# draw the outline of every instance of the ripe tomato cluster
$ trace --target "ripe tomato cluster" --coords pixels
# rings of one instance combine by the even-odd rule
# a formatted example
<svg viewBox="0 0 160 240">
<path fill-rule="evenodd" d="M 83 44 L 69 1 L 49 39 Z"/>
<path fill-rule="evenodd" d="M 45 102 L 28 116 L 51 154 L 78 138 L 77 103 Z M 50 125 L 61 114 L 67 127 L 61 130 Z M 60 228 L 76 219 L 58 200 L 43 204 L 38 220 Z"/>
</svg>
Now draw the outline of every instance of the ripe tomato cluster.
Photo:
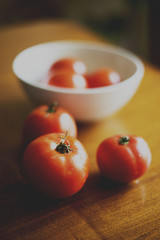
<svg viewBox="0 0 160 240">
<path fill-rule="evenodd" d="M 24 142 L 28 145 L 25 150 L 22 165 L 24 174 L 28 181 L 37 189 L 44 194 L 54 198 L 65 198 L 71 196 L 79 191 L 85 183 L 89 174 L 89 158 L 86 150 L 82 143 L 77 138 L 77 127 L 74 119 L 66 110 L 61 108 L 54 103 L 49 106 L 43 105 L 36 108 L 29 114 L 24 123 L 23 134 Z M 117 135 L 106 139 L 100 143 L 97 152 L 97 164 L 101 173 L 109 179 L 119 182 L 127 183 L 140 177 L 146 172 L 150 165 L 151 161 L 151 152 L 147 143 L 143 138 L 131 135 Z"/>
<path fill-rule="evenodd" d="M 25 145 L 27 145 L 22 162 L 23 171 L 25 176 L 32 185 L 41 192 L 53 198 L 65 198 L 71 196 L 79 191 L 85 183 L 89 174 L 89 158 L 86 150 L 82 143 L 77 138 L 77 126 L 74 117 L 65 109 L 59 106 L 54 101 L 50 106 L 44 105 L 35 108 L 27 117 L 24 123 L 23 130 L 23 140 Z M 140 137 L 131 135 L 123 136 L 117 135 L 104 140 L 99 146 L 97 150 L 97 164 L 101 173 L 111 180 L 126 183 L 138 178 L 142 176 L 147 170 L 151 162 L 151 152 L 148 145 L 145 140 Z M 91 88 L 107 86 L 118 83 L 121 80 L 119 74 L 112 70 L 107 68 L 101 69 L 87 76 L 85 64 L 81 61 L 76 59 L 61 59 L 53 64 L 50 69 L 48 74 L 49 78 L 48 83 L 52 85 L 71 88 Z"/>
<path fill-rule="evenodd" d="M 66 59 L 61 59 L 52 64 L 52 65 L 49 70 L 48 75 L 48 84 L 59 87 L 72 88 L 79 89 L 83 89 L 88 88 L 88 84 L 86 79 L 85 76 L 86 70 L 86 66 L 81 60 L 73 58 L 64 58 Z"/>
<path fill-rule="evenodd" d="M 27 146 L 23 157 L 22 166 L 24 175 L 29 182 L 37 189 L 41 192 L 53 198 L 64 198 L 73 195 L 81 189 L 86 181 L 89 171 L 89 158 L 87 152 L 81 142 L 77 138 L 77 127 L 74 117 L 66 110 L 58 106 L 56 102 L 49 106 L 45 105 L 39 106 L 29 113 L 24 122 L 23 131 L 23 141 L 25 146 Z"/>
<path fill-rule="evenodd" d="M 87 68 L 84 62 L 78 59 L 72 58 L 65 58 L 55 61 L 51 66 L 48 73 L 47 80 L 48 84 L 59 87 L 72 88 L 79 89 L 94 88 L 107 86 L 116 84 L 120 82 L 121 80 L 120 74 L 114 70 L 110 68 L 106 67 L 101 68 L 94 72 L 89 74 L 87 72 Z"/>
</svg>

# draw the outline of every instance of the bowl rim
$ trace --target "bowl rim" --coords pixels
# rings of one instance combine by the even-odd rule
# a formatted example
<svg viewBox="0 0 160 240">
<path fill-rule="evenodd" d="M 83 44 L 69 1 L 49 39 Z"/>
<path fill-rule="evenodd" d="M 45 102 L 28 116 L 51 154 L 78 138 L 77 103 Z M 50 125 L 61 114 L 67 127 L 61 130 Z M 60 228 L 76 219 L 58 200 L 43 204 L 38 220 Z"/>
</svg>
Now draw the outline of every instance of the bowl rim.
<svg viewBox="0 0 160 240">
<path fill-rule="evenodd" d="M 43 90 L 46 90 L 52 92 L 71 94 L 94 94 L 115 91 L 118 89 L 116 88 L 122 87 L 131 82 L 136 78 L 139 79 L 139 83 L 142 79 L 145 71 L 143 62 L 142 61 L 138 56 L 124 48 L 106 43 L 102 42 L 86 41 L 80 41 L 76 40 L 72 41 L 68 40 L 63 40 L 59 41 L 50 41 L 41 43 L 34 45 L 33 45 L 23 50 L 17 54 L 12 63 L 12 70 L 16 77 L 22 82 L 33 87 Z M 24 53 L 33 49 L 36 48 L 47 45 L 65 45 L 70 47 L 74 47 L 78 46 L 78 48 L 85 48 L 101 50 L 118 55 L 127 59 L 132 62 L 136 66 L 136 70 L 135 73 L 128 78 L 121 82 L 114 85 L 107 86 L 95 88 L 77 89 L 68 88 L 52 86 L 42 82 L 39 85 L 39 82 L 28 82 L 28 80 L 24 78 L 20 77 L 17 68 L 17 64 L 19 59 Z"/>
</svg>

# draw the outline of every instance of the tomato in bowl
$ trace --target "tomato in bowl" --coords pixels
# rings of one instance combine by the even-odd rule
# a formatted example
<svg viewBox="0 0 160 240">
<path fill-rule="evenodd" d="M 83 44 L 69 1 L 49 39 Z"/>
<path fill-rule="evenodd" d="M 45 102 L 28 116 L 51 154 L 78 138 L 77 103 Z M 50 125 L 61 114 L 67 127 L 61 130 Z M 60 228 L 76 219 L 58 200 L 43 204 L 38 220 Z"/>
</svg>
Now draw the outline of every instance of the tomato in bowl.
<svg viewBox="0 0 160 240">
<path fill-rule="evenodd" d="M 67 41 L 59 41 L 57 42 L 49 42 L 36 45 L 24 50 L 19 54 L 16 57 L 13 62 L 13 71 L 30 97 L 38 104 L 48 104 L 56 100 L 60 105 L 68 110 L 74 117 L 78 121 L 84 122 L 97 121 L 108 117 L 114 114 L 127 104 L 134 95 L 143 77 L 144 71 L 144 67 L 142 61 L 132 53 L 124 49 L 118 47 L 110 46 L 106 44 L 89 42 Z M 89 74 L 94 71 L 96 71 L 101 68 L 109 67 L 119 73 L 122 79 L 120 83 L 109 86 L 79 89 L 53 86 L 49 85 L 44 79 L 49 69 L 54 62 L 67 57 L 77 58 L 84 62 L 87 68 Z"/>
</svg>

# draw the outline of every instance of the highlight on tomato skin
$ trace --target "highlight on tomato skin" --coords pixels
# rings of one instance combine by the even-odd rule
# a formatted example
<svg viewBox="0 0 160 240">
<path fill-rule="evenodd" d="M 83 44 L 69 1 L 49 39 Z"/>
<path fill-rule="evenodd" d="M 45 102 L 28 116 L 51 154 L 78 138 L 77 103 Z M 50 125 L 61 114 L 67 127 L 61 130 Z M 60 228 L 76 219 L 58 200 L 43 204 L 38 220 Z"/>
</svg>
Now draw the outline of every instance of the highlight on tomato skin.
<svg viewBox="0 0 160 240">
<path fill-rule="evenodd" d="M 98 148 L 96 158 L 97 156 L 97 162 L 100 172 L 109 179 L 116 182 L 127 183 L 137 179 L 144 175 L 148 169 L 151 163 L 151 151 L 146 141 L 142 137 L 131 135 L 126 135 L 124 136 L 120 135 L 116 135 L 106 139 L 100 143 Z"/>
<path fill-rule="evenodd" d="M 30 112 L 26 118 L 23 125 L 22 133 L 23 139 L 23 143 L 26 145 L 38 137 L 45 134 L 57 132 L 64 133 L 67 131 L 69 136 L 70 135 L 74 137 L 77 137 L 77 125 L 75 120 L 73 116 L 65 109 L 59 106 L 58 106 L 57 102 L 53 102 L 52 104 L 48 105 L 44 104 L 37 107 Z"/>
<path fill-rule="evenodd" d="M 87 79 L 88 83 L 88 87 L 91 88 L 105 87 L 106 86 L 114 85 L 121 82 L 121 77 L 119 73 L 112 69 L 105 67 L 107 68 L 102 68 L 90 74 L 88 74 Z"/>
<path fill-rule="evenodd" d="M 79 192 L 84 185 L 88 177 L 89 171 L 89 158 L 86 150 L 80 141 L 75 138 L 70 136 L 66 136 L 66 134 L 56 133 L 44 135 L 36 139 L 29 144 L 24 153 L 22 164 L 23 173 L 25 178 L 34 188 L 43 194 L 49 197 L 57 199 L 66 198 L 71 196 Z"/>
</svg>

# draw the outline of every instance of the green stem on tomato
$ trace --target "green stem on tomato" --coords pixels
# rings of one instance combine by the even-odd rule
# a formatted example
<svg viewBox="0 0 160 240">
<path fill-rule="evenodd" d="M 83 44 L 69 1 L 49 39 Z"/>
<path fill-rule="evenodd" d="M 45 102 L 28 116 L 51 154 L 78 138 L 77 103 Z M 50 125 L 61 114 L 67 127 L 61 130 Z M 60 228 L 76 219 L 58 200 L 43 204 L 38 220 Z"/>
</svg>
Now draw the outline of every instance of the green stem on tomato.
<svg viewBox="0 0 160 240">
<path fill-rule="evenodd" d="M 69 146 L 65 143 L 61 142 L 61 143 L 57 145 L 56 150 L 56 151 L 60 153 L 65 154 L 70 152 L 70 150 Z"/>
<path fill-rule="evenodd" d="M 58 104 L 55 100 L 54 102 L 50 104 L 48 108 L 47 113 L 54 113 L 56 111 Z"/>
<path fill-rule="evenodd" d="M 65 135 L 62 139 L 61 137 L 62 141 L 61 140 L 60 144 L 58 144 L 55 150 L 60 153 L 63 154 L 69 153 L 71 151 L 77 151 L 75 150 L 70 148 L 70 144 L 68 140 L 68 146 L 65 142 L 68 134 L 68 130 L 65 134 Z"/>
<path fill-rule="evenodd" d="M 129 143 L 130 139 L 128 136 L 123 136 L 119 138 L 119 144 L 122 145 L 127 145 Z"/>
</svg>

